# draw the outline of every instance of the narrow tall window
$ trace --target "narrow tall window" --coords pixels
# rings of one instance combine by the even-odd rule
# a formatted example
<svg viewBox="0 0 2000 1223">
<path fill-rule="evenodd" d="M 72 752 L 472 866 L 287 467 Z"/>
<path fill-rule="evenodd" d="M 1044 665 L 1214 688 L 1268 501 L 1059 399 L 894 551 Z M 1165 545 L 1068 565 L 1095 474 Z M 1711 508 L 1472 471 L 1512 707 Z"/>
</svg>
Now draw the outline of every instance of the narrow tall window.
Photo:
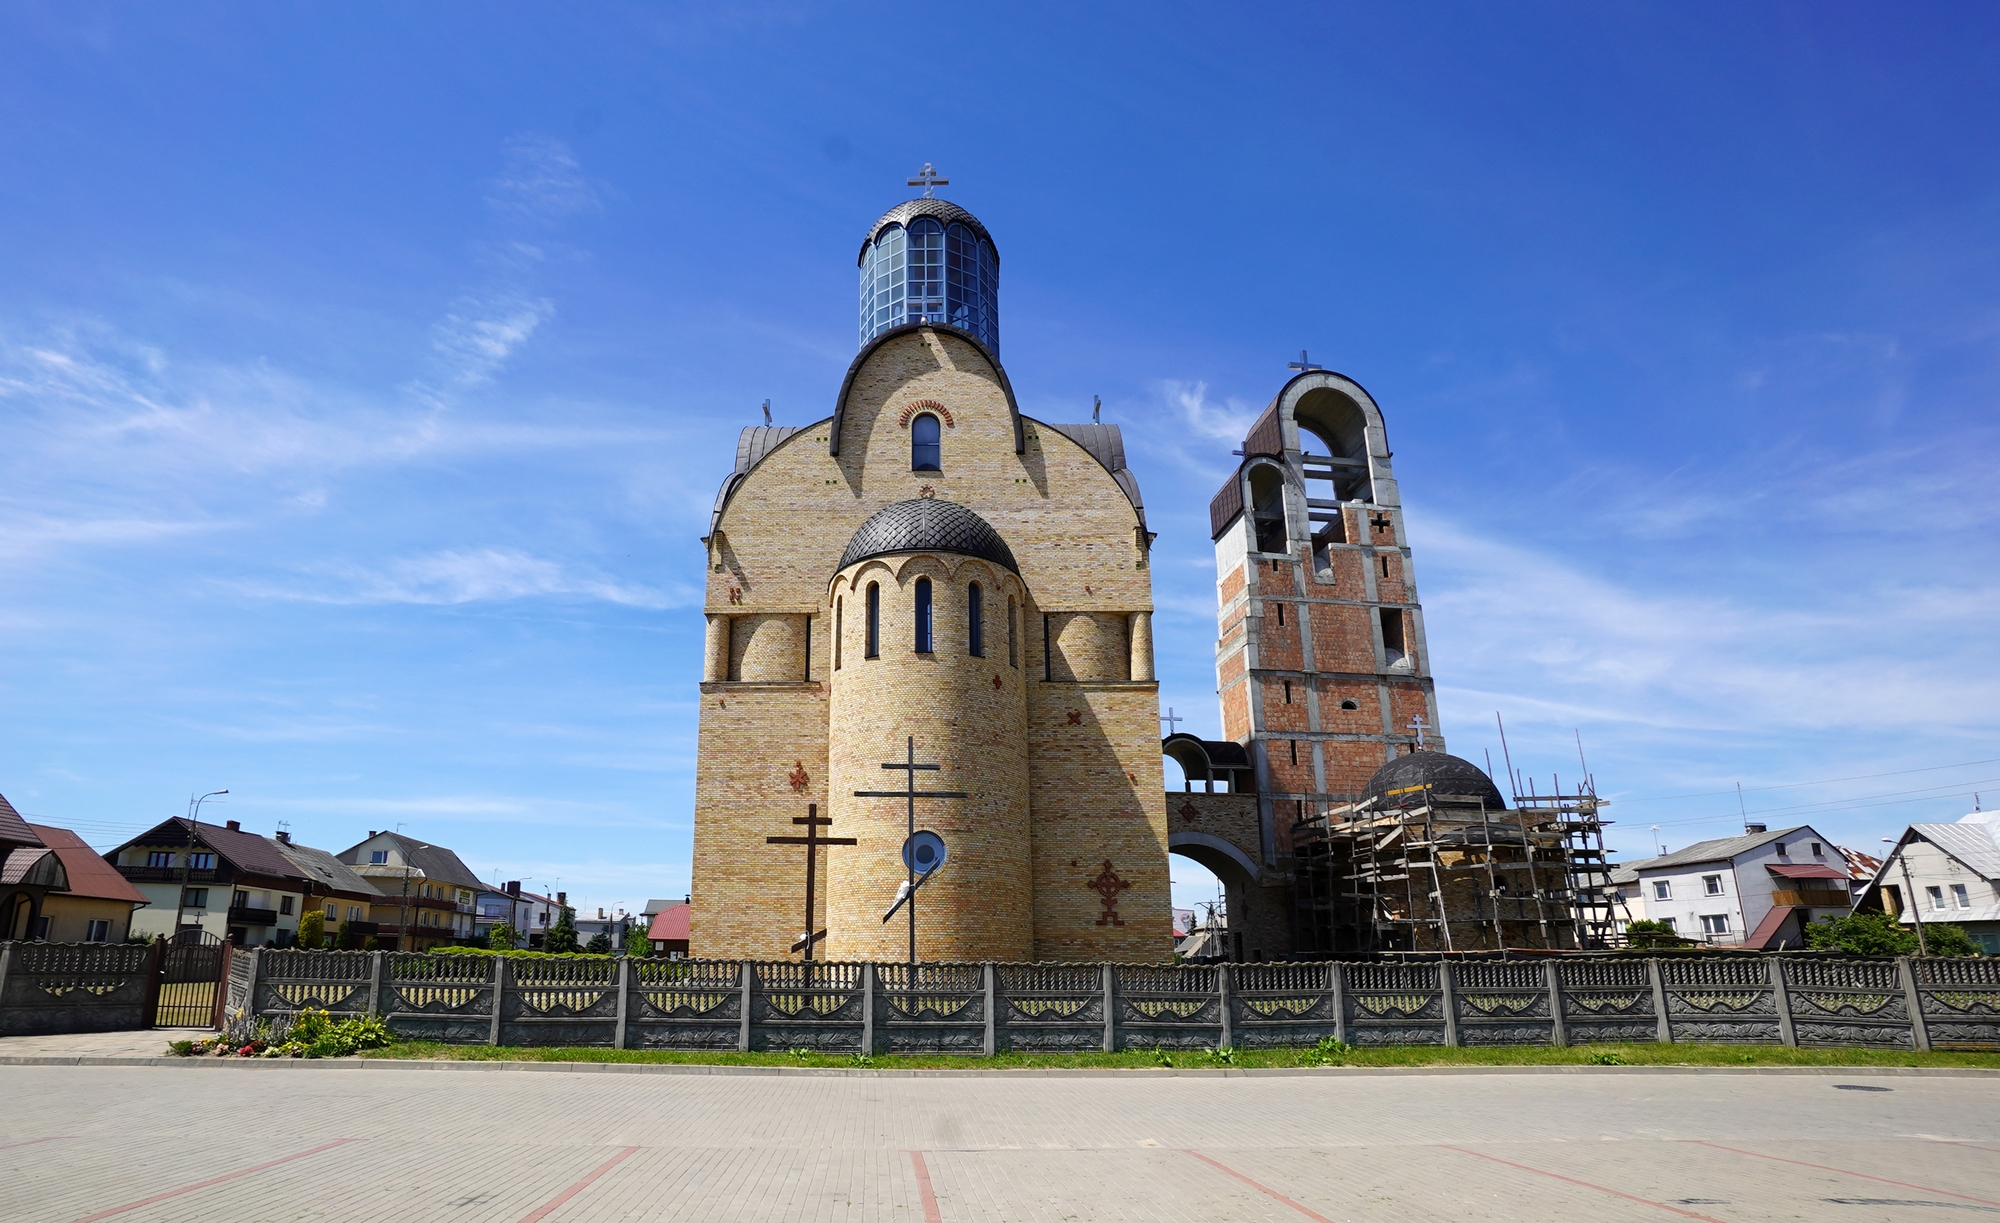
<svg viewBox="0 0 2000 1223">
<path fill-rule="evenodd" d="M 924 413 L 915 417 L 911 423 L 912 471 L 941 471 L 941 429 L 939 421 L 935 415 Z"/>
<path fill-rule="evenodd" d="M 1285 612 L 1283 603 L 1276 604 L 1277 620 L 1278 626 L 1283 627 L 1285 624 Z"/>
<path fill-rule="evenodd" d="M 836 605 L 833 638 L 833 667 L 836 671 L 841 668 L 843 649 L 842 633 L 843 629 L 843 608 L 844 600 L 836 599 Z"/>
<path fill-rule="evenodd" d="M 1007 613 L 1008 652 L 1010 666 L 1018 668 L 1018 641 L 1015 599 L 1011 595 L 1008 600 Z"/>
<path fill-rule="evenodd" d="M 1288 680 L 1283 682 L 1284 699 L 1284 703 L 1288 704 L 1292 703 L 1292 690 L 1290 681 Z"/>
<path fill-rule="evenodd" d="M 879 658 L 880 599 L 880 584 L 871 582 L 867 587 L 866 600 L 864 658 Z"/>
<path fill-rule="evenodd" d="M 983 630 L 983 594 L 981 586 L 976 582 L 969 585 L 967 597 L 968 643 L 968 651 L 971 656 L 984 657 Z"/>
<path fill-rule="evenodd" d="M 1402 660 L 1406 655 L 1403 614 L 1400 609 L 1382 608 L 1379 615 L 1384 649 L 1387 662 L 1392 665 Z"/>
<path fill-rule="evenodd" d="M 915 629 L 914 648 L 917 653 L 932 653 L 932 584 L 929 578 L 919 578 L 915 584 Z"/>
</svg>

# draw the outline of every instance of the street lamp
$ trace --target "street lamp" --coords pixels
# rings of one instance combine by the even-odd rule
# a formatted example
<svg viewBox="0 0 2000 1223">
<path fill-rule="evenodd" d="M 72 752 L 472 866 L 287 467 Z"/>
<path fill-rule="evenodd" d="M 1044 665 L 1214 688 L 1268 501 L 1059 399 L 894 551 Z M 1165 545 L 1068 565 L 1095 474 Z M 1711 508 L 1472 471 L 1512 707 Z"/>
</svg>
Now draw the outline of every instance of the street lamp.
<svg viewBox="0 0 2000 1223">
<path fill-rule="evenodd" d="M 188 840 L 184 852 L 174 934 L 176 942 L 180 939 L 191 869 L 191 862 L 196 839 L 196 826 L 200 808 L 207 798 L 229 794 L 227 789 L 190 797 L 190 812 L 188 822 Z"/>
<path fill-rule="evenodd" d="M 1904 892 L 1919 942 L 1919 955 L 1928 957 L 1927 944 L 1920 912 L 1920 906 L 1908 868 L 1906 856 L 1899 853 L 1900 843 L 1894 838 L 1884 837 L 1882 842 L 1896 847 L 1890 851 L 1897 859 L 1905 885 Z"/>
</svg>

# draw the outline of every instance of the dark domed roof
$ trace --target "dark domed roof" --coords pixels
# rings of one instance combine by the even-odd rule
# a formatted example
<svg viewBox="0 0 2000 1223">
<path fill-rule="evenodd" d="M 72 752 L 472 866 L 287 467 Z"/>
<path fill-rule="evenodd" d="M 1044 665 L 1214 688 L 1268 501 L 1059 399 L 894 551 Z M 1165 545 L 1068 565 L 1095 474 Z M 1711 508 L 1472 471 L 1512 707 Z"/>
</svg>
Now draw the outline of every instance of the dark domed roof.
<svg viewBox="0 0 2000 1223">
<path fill-rule="evenodd" d="M 968 508 L 952 502 L 925 498 L 896 502 L 877 512 L 856 531 L 839 561 L 838 570 L 872 557 L 913 552 L 946 552 L 986 559 L 1019 574 L 1018 566 L 1008 546 L 991 525 Z"/>
<path fill-rule="evenodd" d="M 1365 792 L 1368 797 L 1381 798 L 1389 792 L 1429 784 L 1437 795 L 1484 798 L 1488 810 L 1506 810 L 1506 804 L 1501 792 L 1486 773 L 1470 762 L 1448 754 L 1432 751 L 1421 751 L 1397 757 L 1376 771 L 1367 782 Z"/>
<path fill-rule="evenodd" d="M 970 212 L 951 202 L 935 198 L 918 198 L 897 205 L 884 214 L 871 228 L 863 244 L 863 250 L 878 237 L 883 229 L 893 224 L 906 225 L 918 217 L 932 217 L 944 224 L 958 222 L 966 225 L 991 245 L 991 236 L 981 222 Z"/>
</svg>

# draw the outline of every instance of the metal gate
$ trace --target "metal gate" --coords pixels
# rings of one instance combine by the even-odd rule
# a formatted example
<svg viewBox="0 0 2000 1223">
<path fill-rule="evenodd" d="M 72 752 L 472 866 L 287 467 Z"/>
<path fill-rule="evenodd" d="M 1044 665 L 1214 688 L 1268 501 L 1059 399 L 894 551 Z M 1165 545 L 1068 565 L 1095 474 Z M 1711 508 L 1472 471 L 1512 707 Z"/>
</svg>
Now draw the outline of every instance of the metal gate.
<svg viewBox="0 0 2000 1223">
<path fill-rule="evenodd" d="M 166 945 L 162 953 L 155 1026 L 212 1028 L 215 1022 L 216 1002 L 225 960 L 225 948 L 222 940 L 205 933 L 187 935 Z"/>
</svg>

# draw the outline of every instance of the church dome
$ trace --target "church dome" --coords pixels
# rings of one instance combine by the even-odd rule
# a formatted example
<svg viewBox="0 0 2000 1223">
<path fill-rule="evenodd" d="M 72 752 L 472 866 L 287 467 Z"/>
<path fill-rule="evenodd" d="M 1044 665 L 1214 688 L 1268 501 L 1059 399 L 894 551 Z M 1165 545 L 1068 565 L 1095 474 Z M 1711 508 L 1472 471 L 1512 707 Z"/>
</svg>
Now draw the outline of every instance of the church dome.
<svg viewBox="0 0 2000 1223">
<path fill-rule="evenodd" d="M 1429 785 L 1437 795 L 1483 798 L 1488 810 L 1506 810 L 1506 803 L 1501 793 L 1487 774 L 1469 761 L 1444 753 L 1432 751 L 1420 751 L 1397 757 L 1377 770 L 1366 783 L 1365 795 L 1372 798 L 1382 798 L 1391 791 Z"/>
<path fill-rule="evenodd" d="M 1010 549 L 994 528 L 974 511 L 953 502 L 924 498 L 896 502 L 875 513 L 855 532 L 836 567 L 841 571 L 860 561 L 879 556 L 919 552 L 953 553 L 988 560 L 1018 574 L 1020 570 Z"/>
<path fill-rule="evenodd" d="M 901 203 L 884 214 L 871 228 L 860 251 L 860 343 L 865 346 L 875 336 L 894 327 L 917 322 L 946 323 L 976 336 L 992 353 L 998 354 L 998 255 L 988 230 L 970 212 L 948 201 L 927 196 Z"/>
</svg>

